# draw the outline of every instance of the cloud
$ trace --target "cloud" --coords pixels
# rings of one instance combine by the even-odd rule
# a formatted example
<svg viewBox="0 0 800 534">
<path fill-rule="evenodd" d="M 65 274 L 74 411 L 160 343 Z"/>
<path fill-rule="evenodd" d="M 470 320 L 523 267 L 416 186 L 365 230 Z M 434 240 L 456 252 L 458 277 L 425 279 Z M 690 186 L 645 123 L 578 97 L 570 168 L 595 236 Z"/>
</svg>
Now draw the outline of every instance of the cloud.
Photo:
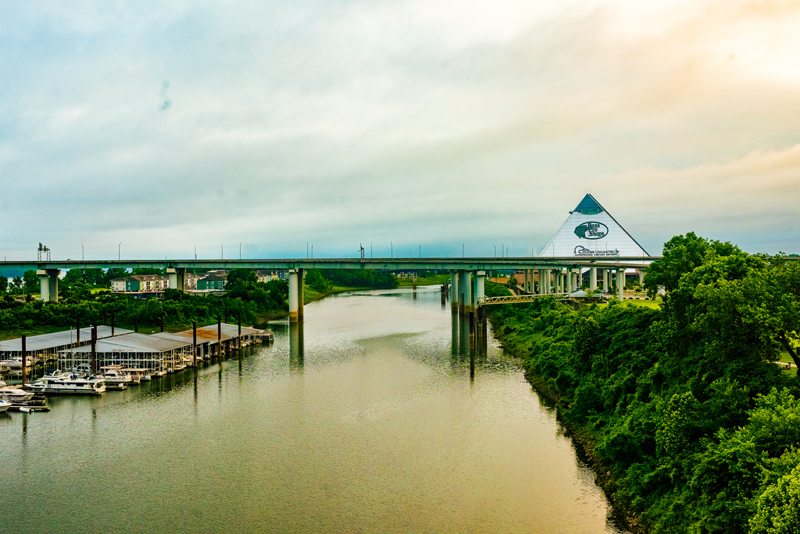
<svg viewBox="0 0 800 534">
<path fill-rule="evenodd" d="M 212 255 L 222 241 L 236 242 L 255 255 L 301 255 L 306 241 L 317 243 L 318 254 L 343 255 L 358 242 L 379 241 L 412 251 L 424 241 L 433 253 L 456 254 L 466 241 L 476 254 L 488 254 L 500 240 L 520 250 L 543 246 L 586 192 L 591 192 L 651 251 L 673 235 L 694 230 L 766 251 L 797 250 L 797 236 L 787 219 L 796 218 L 800 179 L 797 166 L 800 78 L 795 65 L 800 48 L 800 9 L 795 2 L 542 3 L 505 1 L 500 4 L 440 1 L 211 3 L 172 2 L 147 11 L 135 4 L 84 4 L 78 9 L 16 4 L 0 26 L 0 92 L 1 255 L 28 258 L 35 242 L 44 241 L 58 254 L 88 243 L 99 256 L 113 257 L 120 240 L 130 257 L 189 256 L 195 243 Z"/>
</svg>

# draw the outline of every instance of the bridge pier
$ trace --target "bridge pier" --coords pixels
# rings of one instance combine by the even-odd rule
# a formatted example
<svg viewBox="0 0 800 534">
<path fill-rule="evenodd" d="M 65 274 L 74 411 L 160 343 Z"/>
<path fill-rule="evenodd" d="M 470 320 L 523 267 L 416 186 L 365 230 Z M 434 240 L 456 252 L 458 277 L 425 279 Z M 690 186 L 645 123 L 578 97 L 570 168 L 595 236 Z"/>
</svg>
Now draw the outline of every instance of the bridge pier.
<svg viewBox="0 0 800 534">
<path fill-rule="evenodd" d="M 572 277 L 572 269 L 567 268 L 569 269 L 566 269 L 566 291 L 564 291 L 568 294 L 572 293 L 573 289 L 572 284 L 573 275 Z"/>
<path fill-rule="evenodd" d="M 458 271 L 455 272 L 451 272 L 450 276 L 451 276 L 450 290 L 451 306 L 451 311 L 457 311 L 459 306 L 459 289 Z"/>
<path fill-rule="evenodd" d="M 473 280 L 473 273 L 470 271 L 464 271 L 464 313 L 473 313 L 475 309 L 474 303 Z"/>
<path fill-rule="evenodd" d="M 289 273 L 289 319 L 290 323 L 302 320 L 303 314 L 303 269 L 290 269 L 288 275 Z"/>
<path fill-rule="evenodd" d="M 603 269 L 603 290 L 607 293 L 608 293 L 610 288 L 609 285 L 609 269 Z"/>
<path fill-rule="evenodd" d="M 37 274 L 40 278 L 40 300 L 44 301 L 57 302 L 58 300 L 58 278 L 60 273 L 60 269 L 47 269 L 45 270 L 37 270 Z"/>
<path fill-rule="evenodd" d="M 177 289 L 182 292 L 186 291 L 185 290 L 185 276 L 186 268 L 167 268 L 166 271 L 168 275 L 169 279 L 169 288 Z"/>
<path fill-rule="evenodd" d="M 590 270 L 590 290 L 595 291 L 597 288 L 597 268 L 595 267 L 591 267 Z"/>
<path fill-rule="evenodd" d="M 624 298 L 624 292 L 623 294 L 625 283 L 625 268 L 617 268 L 617 297 L 621 302 Z"/>
<path fill-rule="evenodd" d="M 640 268 L 638 271 L 639 277 L 639 285 L 643 287 L 644 282 L 644 278 L 645 270 Z"/>
</svg>

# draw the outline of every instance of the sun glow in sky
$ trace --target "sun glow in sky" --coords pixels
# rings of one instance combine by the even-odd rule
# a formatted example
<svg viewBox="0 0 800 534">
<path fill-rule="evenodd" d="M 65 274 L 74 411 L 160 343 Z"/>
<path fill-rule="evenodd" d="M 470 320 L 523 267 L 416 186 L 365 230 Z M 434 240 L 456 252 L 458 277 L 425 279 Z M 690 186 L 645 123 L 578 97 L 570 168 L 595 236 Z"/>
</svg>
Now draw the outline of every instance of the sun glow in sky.
<svg viewBox="0 0 800 534">
<path fill-rule="evenodd" d="M 220 243 L 236 257 L 240 241 L 244 257 L 305 257 L 307 243 L 313 243 L 316 257 L 355 256 L 359 244 L 373 244 L 374 256 L 403 255 L 462 255 L 493 255 L 493 244 L 510 246 L 510 255 L 525 256 L 544 246 L 586 192 L 593 194 L 650 253 L 659 253 L 664 240 L 689 231 L 735 243 L 752 252 L 800 252 L 800 8 L 797 1 L 588 2 L 321 1 L 0 3 L 0 257 L 32 259 L 39 241 L 51 247 L 55 258 L 79 258 L 83 243 L 87 259 L 115 258 L 121 241 L 123 257 L 193 257 L 219 257 Z"/>
</svg>

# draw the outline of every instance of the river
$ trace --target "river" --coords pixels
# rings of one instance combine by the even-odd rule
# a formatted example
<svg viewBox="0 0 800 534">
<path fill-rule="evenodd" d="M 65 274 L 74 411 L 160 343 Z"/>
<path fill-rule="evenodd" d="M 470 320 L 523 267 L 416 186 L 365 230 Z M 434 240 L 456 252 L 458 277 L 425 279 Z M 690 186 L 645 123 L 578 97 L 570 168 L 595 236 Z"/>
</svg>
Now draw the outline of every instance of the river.
<svg viewBox="0 0 800 534">
<path fill-rule="evenodd" d="M 275 344 L 247 347 L 241 357 L 187 371 L 96 398 L 50 397 L 51 413 L 0 414 L 0 532 L 463 532 L 622 533 L 609 519 L 609 503 L 556 421 L 555 412 L 544 406 L 525 380 L 520 362 L 506 355 L 492 337 L 470 371 L 469 347 L 435 287 L 417 290 L 349 292 L 307 305 L 302 330 L 274 322 Z"/>
</svg>

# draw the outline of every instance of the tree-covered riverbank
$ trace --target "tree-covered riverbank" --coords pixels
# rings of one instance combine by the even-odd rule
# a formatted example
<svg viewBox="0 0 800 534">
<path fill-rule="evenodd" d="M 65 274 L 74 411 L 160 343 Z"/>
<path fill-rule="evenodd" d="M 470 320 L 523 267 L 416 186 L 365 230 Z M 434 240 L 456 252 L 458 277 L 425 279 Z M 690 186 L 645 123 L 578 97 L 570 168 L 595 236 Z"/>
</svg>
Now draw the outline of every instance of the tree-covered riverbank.
<svg viewBox="0 0 800 534">
<path fill-rule="evenodd" d="M 577 312 L 550 299 L 529 304 L 493 308 L 490 317 L 497 335 L 506 346 L 524 359 L 531 382 L 557 402 L 559 415 L 594 461 L 599 480 L 617 508 L 625 512 L 635 530 L 657 533 L 787 533 L 800 531 L 800 388 L 797 379 L 783 374 L 775 363 L 786 350 L 794 356 L 800 317 L 800 270 L 797 262 L 746 254 L 728 243 L 711 242 L 690 234 L 674 238 L 664 246 L 664 260 L 653 265 L 644 282 L 651 291 L 663 286 L 667 291 L 661 309 L 651 309 L 613 302 L 608 307 L 590 306 Z"/>
</svg>

